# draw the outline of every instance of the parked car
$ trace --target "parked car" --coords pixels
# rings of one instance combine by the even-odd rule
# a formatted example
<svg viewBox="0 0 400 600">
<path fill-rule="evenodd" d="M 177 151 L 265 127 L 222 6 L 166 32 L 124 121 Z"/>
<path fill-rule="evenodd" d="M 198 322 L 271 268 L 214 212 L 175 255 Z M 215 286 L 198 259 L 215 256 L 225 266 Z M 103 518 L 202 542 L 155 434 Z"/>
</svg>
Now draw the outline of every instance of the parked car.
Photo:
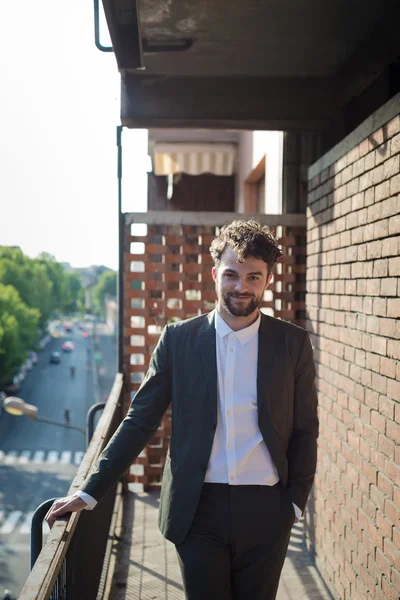
<svg viewBox="0 0 400 600">
<path fill-rule="evenodd" d="M 29 357 L 32 362 L 33 365 L 36 365 L 38 361 L 38 357 L 37 353 L 33 351 L 29 351 Z"/>
<path fill-rule="evenodd" d="M 74 345 L 71 341 L 67 341 L 62 344 L 62 350 L 65 352 L 70 352 L 74 350 Z"/>
<path fill-rule="evenodd" d="M 13 375 L 3 383 L 2 388 L 5 393 L 8 394 L 12 395 L 18 393 L 20 389 L 20 379 L 18 375 Z"/>
<path fill-rule="evenodd" d="M 61 361 L 61 353 L 56 351 L 52 352 L 51 352 L 49 360 L 49 362 L 55 364 L 59 364 Z"/>
</svg>

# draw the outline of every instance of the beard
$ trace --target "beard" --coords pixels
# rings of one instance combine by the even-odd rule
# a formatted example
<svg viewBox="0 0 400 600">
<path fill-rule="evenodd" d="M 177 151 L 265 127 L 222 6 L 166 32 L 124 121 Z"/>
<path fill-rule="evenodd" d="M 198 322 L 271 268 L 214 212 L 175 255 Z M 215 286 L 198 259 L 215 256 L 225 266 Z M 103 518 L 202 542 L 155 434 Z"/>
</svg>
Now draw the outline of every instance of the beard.
<svg viewBox="0 0 400 600">
<path fill-rule="evenodd" d="M 226 293 L 224 294 L 220 292 L 218 295 L 218 298 L 223 308 L 229 312 L 232 316 L 239 317 L 246 317 L 256 311 L 262 302 L 262 297 L 258 297 L 253 295 L 245 295 L 241 296 L 237 294 L 231 293 Z M 244 299 L 242 304 L 234 302 L 234 298 L 239 298 L 240 297 Z"/>
</svg>

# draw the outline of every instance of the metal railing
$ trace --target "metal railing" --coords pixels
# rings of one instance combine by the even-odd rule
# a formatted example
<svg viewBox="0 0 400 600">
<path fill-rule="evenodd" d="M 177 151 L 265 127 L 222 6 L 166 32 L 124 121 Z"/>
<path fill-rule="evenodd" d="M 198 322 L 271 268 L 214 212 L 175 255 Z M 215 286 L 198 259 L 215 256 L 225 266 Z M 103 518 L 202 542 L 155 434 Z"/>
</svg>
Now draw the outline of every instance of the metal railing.
<svg viewBox="0 0 400 600">
<path fill-rule="evenodd" d="M 74 513 L 57 520 L 49 534 L 45 543 L 19 596 L 19 600 L 100 600 L 103 596 L 104 582 L 107 578 L 107 561 L 104 560 L 113 537 L 113 526 L 116 509 L 120 499 L 120 484 L 109 491 L 93 512 L 89 511 Z M 73 493 L 81 487 L 83 482 L 93 469 L 101 452 L 118 426 L 121 419 L 122 389 L 123 383 L 121 374 L 117 374 L 108 400 L 90 442 L 81 464 L 67 494 Z"/>
</svg>

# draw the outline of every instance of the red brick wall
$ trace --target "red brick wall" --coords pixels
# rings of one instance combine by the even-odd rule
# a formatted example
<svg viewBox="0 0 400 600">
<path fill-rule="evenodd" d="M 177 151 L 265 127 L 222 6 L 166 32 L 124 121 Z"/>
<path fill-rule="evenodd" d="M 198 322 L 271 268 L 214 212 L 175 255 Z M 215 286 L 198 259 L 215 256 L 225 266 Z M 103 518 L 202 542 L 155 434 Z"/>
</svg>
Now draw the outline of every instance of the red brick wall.
<svg viewBox="0 0 400 600">
<path fill-rule="evenodd" d="M 348 151 L 309 182 L 309 205 L 307 213 L 307 328 L 311 333 L 317 363 L 320 410 L 319 466 L 307 519 L 309 542 L 316 554 L 317 566 L 337 598 L 354 600 L 370 598 L 397 600 L 400 596 L 400 337 L 400 256 L 400 119 L 398 115 Z"/>
</svg>

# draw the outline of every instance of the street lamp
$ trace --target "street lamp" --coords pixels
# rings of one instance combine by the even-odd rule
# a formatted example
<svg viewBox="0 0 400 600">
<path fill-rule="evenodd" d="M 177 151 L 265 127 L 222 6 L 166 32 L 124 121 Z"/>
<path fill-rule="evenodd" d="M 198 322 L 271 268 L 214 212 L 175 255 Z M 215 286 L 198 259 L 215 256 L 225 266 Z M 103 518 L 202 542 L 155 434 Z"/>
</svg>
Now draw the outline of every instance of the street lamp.
<svg viewBox="0 0 400 600">
<path fill-rule="evenodd" d="M 38 411 L 37 407 L 24 402 L 21 398 L 15 397 L 8 397 L 3 403 L 4 410 L 12 415 L 17 416 L 27 415 L 30 419 L 45 423 L 50 424 L 56 425 L 64 427 L 68 429 L 72 429 L 77 430 L 86 435 L 86 430 L 82 428 L 72 425 L 58 421 L 53 420 L 42 417 L 37 416 Z"/>
</svg>

